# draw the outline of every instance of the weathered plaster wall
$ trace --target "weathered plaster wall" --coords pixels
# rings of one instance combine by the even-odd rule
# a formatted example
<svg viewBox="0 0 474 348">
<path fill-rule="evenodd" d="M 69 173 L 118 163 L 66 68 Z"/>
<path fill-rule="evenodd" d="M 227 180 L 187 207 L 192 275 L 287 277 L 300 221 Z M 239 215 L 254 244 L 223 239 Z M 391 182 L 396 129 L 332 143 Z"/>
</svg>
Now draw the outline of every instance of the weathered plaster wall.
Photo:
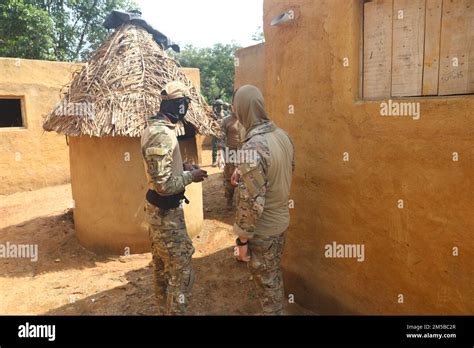
<svg viewBox="0 0 474 348">
<path fill-rule="evenodd" d="M 240 49 L 236 53 L 236 58 L 238 59 L 235 68 L 235 79 L 234 88 L 235 90 L 244 85 L 249 84 L 253 85 L 259 88 L 265 96 L 265 43 L 260 44 Z"/>
<path fill-rule="evenodd" d="M 203 200 L 203 192 L 202 183 L 194 183 L 186 187 L 186 196 L 190 202 L 190 204 L 184 204 L 184 210 L 186 225 L 188 233 L 192 238 L 200 233 L 202 229 L 204 217 Z M 180 148 L 183 161 L 196 164 L 200 164 L 201 154 L 202 149 L 199 145 L 196 138 L 190 138 L 192 139 L 180 140 Z"/>
<path fill-rule="evenodd" d="M 26 124 L 24 128 L 0 128 L 0 194 L 7 194 L 20 191 L 31 190 L 47 186 L 61 184 L 69 182 L 69 168 L 68 151 L 65 136 L 54 133 L 44 133 L 42 127 L 42 117 L 47 114 L 60 99 L 60 88 L 69 82 L 72 73 L 80 68 L 80 64 L 7 58 L 0 58 L 0 97 L 22 97 L 24 105 L 24 117 Z M 0 117 L 2 117 L 2 110 L 0 110 Z"/>
<path fill-rule="evenodd" d="M 291 198 L 295 201 L 283 262 L 287 292 L 295 295 L 297 302 L 322 314 L 474 314 L 474 266 L 473 134 L 474 97 L 402 99 L 421 103 L 421 119 L 380 117 L 380 102 L 359 101 L 361 13 L 361 1 L 354 0 L 265 0 L 264 13 L 266 64 L 266 98 L 269 112 L 279 125 L 290 133 L 296 145 L 297 165 Z M 365 245 L 365 262 L 358 262 L 353 259 L 332 259 L 324 257 L 325 245 L 333 242 Z M 270 27 L 271 20 L 284 11 L 293 9 L 297 20 L 288 26 Z M 452 162 L 453 152 L 459 152 L 459 162 Z M 398 199 L 404 199 L 404 209 L 397 209 Z M 345 151 L 351 156 L 348 162 L 342 161 Z M 342 66 L 344 57 L 349 58 L 349 67 Z M 453 247 L 459 247 L 459 256 L 453 256 Z M 289 114 L 289 105 L 294 106 L 295 114 Z M 404 303 L 398 303 L 400 293 L 404 298 Z"/>
<path fill-rule="evenodd" d="M 144 196 L 147 189 L 143 163 L 140 150 L 140 142 L 138 138 L 116 137 L 106 137 L 100 138 L 84 136 L 85 137 L 70 137 L 70 155 L 72 191 L 74 202 L 74 218 L 76 234 L 81 244 L 87 248 L 100 253 L 115 253 L 124 254 L 125 248 L 130 248 L 130 253 L 144 252 L 148 251 L 149 245 L 143 209 L 144 205 Z"/>
</svg>

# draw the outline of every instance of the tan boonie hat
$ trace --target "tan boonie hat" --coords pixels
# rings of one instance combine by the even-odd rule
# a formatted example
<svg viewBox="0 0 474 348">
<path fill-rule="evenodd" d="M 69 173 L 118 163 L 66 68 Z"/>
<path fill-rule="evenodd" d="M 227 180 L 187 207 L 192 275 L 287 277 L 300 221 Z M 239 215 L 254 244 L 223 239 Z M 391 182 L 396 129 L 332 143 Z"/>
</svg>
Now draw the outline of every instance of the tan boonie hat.
<svg viewBox="0 0 474 348">
<path fill-rule="evenodd" d="M 170 100 L 183 98 L 188 97 L 189 99 L 190 95 L 188 87 L 181 82 L 177 81 L 172 81 L 165 85 L 165 86 L 161 94 L 162 101 L 163 100 Z"/>
</svg>

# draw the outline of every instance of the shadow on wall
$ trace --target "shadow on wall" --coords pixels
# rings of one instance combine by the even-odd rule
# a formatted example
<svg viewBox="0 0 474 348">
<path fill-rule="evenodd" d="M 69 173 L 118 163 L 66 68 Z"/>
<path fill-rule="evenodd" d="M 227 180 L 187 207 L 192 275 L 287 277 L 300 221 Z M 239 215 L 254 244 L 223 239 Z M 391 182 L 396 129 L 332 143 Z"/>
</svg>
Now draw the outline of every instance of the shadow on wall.
<svg viewBox="0 0 474 348">
<path fill-rule="evenodd" d="M 314 302 L 318 304 L 319 312 L 317 313 L 329 313 L 329 315 L 354 315 L 362 315 L 362 313 L 354 312 L 347 308 L 347 306 L 331 293 L 325 293 L 319 290 L 315 291 L 305 286 L 308 283 L 300 275 L 284 268 L 284 274 L 285 290 L 290 294 L 295 296 L 295 301 L 301 301 L 302 298 L 312 297 Z M 383 315 L 383 312 L 378 314 Z"/>
</svg>

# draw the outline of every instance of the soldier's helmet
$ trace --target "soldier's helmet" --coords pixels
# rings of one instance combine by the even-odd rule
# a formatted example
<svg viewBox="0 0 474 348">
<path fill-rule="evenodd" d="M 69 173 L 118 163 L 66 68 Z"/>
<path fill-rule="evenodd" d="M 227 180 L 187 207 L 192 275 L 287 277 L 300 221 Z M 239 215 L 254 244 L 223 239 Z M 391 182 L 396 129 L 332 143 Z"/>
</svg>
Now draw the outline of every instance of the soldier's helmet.
<svg viewBox="0 0 474 348">
<path fill-rule="evenodd" d="M 161 93 L 161 96 L 162 100 L 171 100 L 185 98 L 189 98 L 190 100 L 190 95 L 189 88 L 183 83 L 179 81 L 172 81 L 168 83 L 167 83 Z"/>
</svg>

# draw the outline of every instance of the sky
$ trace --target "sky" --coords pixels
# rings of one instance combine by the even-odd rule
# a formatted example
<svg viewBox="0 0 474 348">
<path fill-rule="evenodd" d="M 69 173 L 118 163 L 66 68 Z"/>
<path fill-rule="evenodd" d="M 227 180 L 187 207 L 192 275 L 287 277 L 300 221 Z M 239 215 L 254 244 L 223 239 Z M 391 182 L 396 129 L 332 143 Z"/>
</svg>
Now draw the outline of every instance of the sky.
<svg viewBox="0 0 474 348">
<path fill-rule="evenodd" d="M 142 11 L 143 18 L 156 29 L 183 47 L 188 43 L 198 47 L 210 47 L 217 43 L 228 43 L 235 42 L 243 47 L 254 45 L 256 42 L 251 40 L 253 34 L 257 32 L 259 27 L 263 27 L 263 0 L 136 0 Z"/>
</svg>

